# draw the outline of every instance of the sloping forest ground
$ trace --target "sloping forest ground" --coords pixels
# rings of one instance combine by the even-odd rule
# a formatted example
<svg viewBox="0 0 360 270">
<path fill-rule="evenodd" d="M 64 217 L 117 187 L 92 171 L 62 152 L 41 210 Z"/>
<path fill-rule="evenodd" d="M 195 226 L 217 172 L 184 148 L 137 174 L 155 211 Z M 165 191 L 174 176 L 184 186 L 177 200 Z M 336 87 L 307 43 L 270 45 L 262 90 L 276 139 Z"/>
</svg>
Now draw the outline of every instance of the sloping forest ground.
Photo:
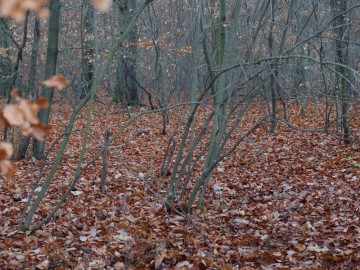
<svg viewBox="0 0 360 270">
<path fill-rule="evenodd" d="M 74 192 L 50 222 L 32 235 L 27 236 L 17 228 L 18 218 L 25 204 L 31 180 L 32 169 L 36 173 L 42 161 L 27 159 L 18 163 L 20 170 L 13 180 L 0 179 L 0 269 L 155 269 L 275 269 L 356 269 L 360 263 L 360 201 L 359 196 L 360 148 L 358 142 L 346 146 L 331 136 L 291 129 L 279 122 L 276 134 L 270 135 L 268 125 L 257 129 L 234 153 L 218 165 L 208 191 L 203 212 L 194 208 L 187 219 L 173 211 L 167 212 L 163 206 L 168 180 L 159 178 L 159 172 L 168 137 L 161 134 L 161 115 L 151 114 L 142 117 L 128 128 L 109 148 L 108 172 L 105 195 L 100 193 L 99 186 L 102 163 L 101 159 L 93 164 L 81 178 Z M 49 212 L 69 185 L 75 170 L 87 114 L 83 111 L 77 120 L 75 130 L 60 167 L 35 218 L 39 220 Z M 87 160 L 102 147 L 104 131 L 109 128 L 112 134 L 128 119 L 127 112 L 119 106 L 96 103 L 88 148 Z M 324 114 L 321 105 L 317 114 L 310 103 L 304 117 L 299 114 L 300 108 L 294 103 L 289 109 L 290 121 L 301 128 L 322 127 Z M 57 129 L 49 139 L 51 141 L 61 134 L 71 111 L 71 105 L 60 104 L 60 100 L 53 106 L 52 123 Z M 263 116 L 260 104 L 254 104 L 245 116 L 241 129 L 242 133 Z M 168 126 L 169 134 L 178 127 L 177 113 L 173 111 L 169 114 L 170 120 Z M 352 119 L 352 132 L 360 134 L 359 118 Z M 49 169 L 57 150 L 48 157 L 45 174 Z M 196 126 L 202 121 L 199 116 Z M 175 139 L 180 140 L 181 133 Z"/>
</svg>

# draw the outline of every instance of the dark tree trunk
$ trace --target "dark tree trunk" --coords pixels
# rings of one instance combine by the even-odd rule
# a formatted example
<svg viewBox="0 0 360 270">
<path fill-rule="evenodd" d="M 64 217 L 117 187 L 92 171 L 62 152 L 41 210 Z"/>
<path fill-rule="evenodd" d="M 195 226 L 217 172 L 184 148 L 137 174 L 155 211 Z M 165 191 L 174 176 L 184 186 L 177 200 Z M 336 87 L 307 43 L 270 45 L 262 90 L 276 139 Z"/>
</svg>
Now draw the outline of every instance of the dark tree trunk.
<svg viewBox="0 0 360 270">
<path fill-rule="evenodd" d="M 47 54 L 46 58 L 45 75 L 45 79 L 46 79 L 56 74 L 57 61 L 58 55 L 59 24 L 60 18 L 60 9 L 61 7 L 60 0 L 53 0 L 50 5 L 50 9 L 51 15 L 49 19 L 48 34 Z M 41 95 L 47 99 L 49 103 L 48 109 L 39 111 L 39 117 L 40 121 L 44 124 L 48 124 L 49 120 L 52 98 L 53 100 L 53 89 L 46 87 L 42 91 Z M 34 145 L 34 157 L 39 158 L 43 158 L 45 155 L 45 141 L 39 141 L 35 140 Z"/>
<path fill-rule="evenodd" d="M 139 100 L 138 87 L 136 81 L 136 72 L 137 58 L 136 56 L 137 50 L 135 42 L 137 41 L 137 30 L 135 26 L 130 32 L 126 43 L 129 45 L 122 47 L 121 53 L 119 57 L 117 71 L 117 82 L 115 87 L 115 91 L 113 99 L 117 102 L 124 102 L 129 105 L 139 105 L 140 101 Z M 130 0 L 119 0 L 117 1 L 119 36 L 123 35 L 124 28 L 126 27 L 127 23 L 131 18 L 133 14 L 136 9 L 136 1 Z"/>
</svg>

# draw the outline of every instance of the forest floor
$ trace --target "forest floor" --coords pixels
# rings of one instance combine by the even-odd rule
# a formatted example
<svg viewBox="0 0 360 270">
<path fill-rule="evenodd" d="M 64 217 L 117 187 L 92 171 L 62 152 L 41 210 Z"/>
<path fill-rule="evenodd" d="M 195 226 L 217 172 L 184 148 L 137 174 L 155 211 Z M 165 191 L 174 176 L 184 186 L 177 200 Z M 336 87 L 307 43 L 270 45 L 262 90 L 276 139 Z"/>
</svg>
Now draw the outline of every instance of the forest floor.
<svg viewBox="0 0 360 270">
<path fill-rule="evenodd" d="M 50 222 L 34 233 L 28 236 L 18 228 L 19 217 L 26 203 L 32 177 L 36 176 L 42 161 L 28 159 L 18 162 L 19 170 L 14 179 L 0 179 L 0 269 L 242 269 L 359 269 L 360 259 L 360 143 L 345 145 L 332 136 L 317 132 L 305 132 L 289 128 L 282 123 L 278 124 L 276 134 L 270 135 L 268 126 L 260 127 L 230 156 L 223 161 L 215 171 L 206 196 L 204 210 L 193 209 L 188 217 L 173 211 L 166 211 L 163 204 L 166 195 L 168 179 L 159 178 L 160 167 L 169 136 L 161 134 L 162 117 L 158 114 L 149 114 L 142 117 L 132 124 L 109 148 L 107 181 L 105 193 L 101 194 L 99 190 L 102 163 L 99 159 L 84 173 L 69 198 Z M 83 111 L 78 117 L 73 135 L 57 172 L 34 218 L 35 223 L 45 217 L 68 187 L 76 168 L 87 114 Z M 127 111 L 121 111 L 120 106 L 96 104 L 85 160 L 89 160 L 102 147 L 104 131 L 108 128 L 113 134 L 128 118 Z M 305 115 L 301 117 L 299 107 L 294 105 L 289 109 L 290 121 L 301 128 L 323 127 L 323 114 L 321 108 L 316 113 L 310 105 Z M 53 107 L 52 120 L 55 130 L 49 141 L 53 140 L 62 133 L 69 117 L 71 106 L 60 104 Z M 260 107 L 254 105 L 245 116 L 241 129 L 244 133 L 262 114 Z M 178 127 L 176 112 L 171 112 L 168 126 L 169 134 Z M 56 154 L 56 148 L 47 159 L 44 174 L 48 172 Z M 360 134 L 360 120 L 355 118 L 352 122 L 352 132 Z"/>
</svg>

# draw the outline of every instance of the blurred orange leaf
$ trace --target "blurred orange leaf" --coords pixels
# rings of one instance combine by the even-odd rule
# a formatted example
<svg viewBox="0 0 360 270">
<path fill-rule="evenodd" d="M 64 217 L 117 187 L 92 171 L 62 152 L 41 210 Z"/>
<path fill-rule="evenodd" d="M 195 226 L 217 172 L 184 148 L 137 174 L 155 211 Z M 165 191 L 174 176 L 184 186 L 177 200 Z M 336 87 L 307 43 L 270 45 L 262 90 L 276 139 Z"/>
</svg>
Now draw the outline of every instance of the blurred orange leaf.
<svg viewBox="0 0 360 270">
<path fill-rule="evenodd" d="M 13 148 L 12 144 L 5 142 L 1 142 L 0 145 L 0 159 L 7 159 L 11 158 L 11 157 L 13 153 Z"/>
<path fill-rule="evenodd" d="M 48 1 L 46 0 L 25 0 L 27 1 L 21 0 L 3 0 L 1 1 L 0 2 L 0 17 L 10 17 L 19 22 L 23 21 L 28 11 L 35 11 L 44 13 L 45 5 Z M 40 18 L 44 18 L 42 13 L 41 16 L 39 15 Z"/>
<path fill-rule="evenodd" d="M 34 125 L 30 128 L 32 128 L 32 132 L 31 133 L 37 140 L 42 141 L 44 140 L 47 135 L 50 135 L 54 128 L 48 125 L 44 125 L 40 123 L 41 124 Z"/>
<path fill-rule="evenodd" d="M 111 8 L 112 2 L 111 0 L 92 0 L 93 4 L 96 8 L 97 9 L 102 12 L 106 12 L 107 11 Z"/>
<path fill-rule="evenodd" d="M 11 125 L 19 126 L 24 123 L 25 120 L 23 112 L 20 109 L 18 105 L 9 104 L 11 105 L 6 105 L 3 110 L 3 115 L 7 122 Z"/>
<path fill-rule="evenodd" d="M 0 162 L 0 166 L 1 174 L 5 176 L 6 177 L 10 178 L 14 176 L 18 169 L 17 165 L 9 160 L 3 160 Z"/>
<path fill-rule="evenodd" d="M 22 112 L 26 120 L 28 121 L 32 124 L 37 124 L 40 122 L 37 115 L 38 109 L 38 105 L 35 103 L 31 103 L 26 100 L 22 99 L 19 103 L 18 107 Z"/>
<path fill-rule="evenodd" d="M 54 88 L 58 90 L 62 90 L 69 82 L 63 75 L 55 75 L 42 82 L 45 86 L 52 88 Z"/>
<path fill-rule="evenodd" d="M 37 106 L 38 104 L 39 109 L 47 109 L 49 105 L 48 100 L 46 98 L 42 97 L 38 98 L 36 101 Z"/>
</svg>

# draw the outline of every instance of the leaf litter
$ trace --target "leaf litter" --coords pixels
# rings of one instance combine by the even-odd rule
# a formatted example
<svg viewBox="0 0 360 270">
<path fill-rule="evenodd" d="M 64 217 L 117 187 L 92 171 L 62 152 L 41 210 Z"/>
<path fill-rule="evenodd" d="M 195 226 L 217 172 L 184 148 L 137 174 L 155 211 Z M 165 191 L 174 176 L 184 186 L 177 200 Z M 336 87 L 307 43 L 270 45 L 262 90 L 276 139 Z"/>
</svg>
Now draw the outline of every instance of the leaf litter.
<svg viewBox="0 0 360 270">
<path fill-rule="evenodd" d="M 194 209 L 188 217 L 164 210 L 163 201 L 167 188 L 167 179 L 157 179 L 168 137 L 161 134 L 161 117 L 157 115 L 146 115 L 130 127 L 109 148 L 108 172 L 105 195 L 99 192 L 99 179 L 101 171 L 101 160 L 96 161 L 85 173 L 68 199 L 52 220 L 40 230 L 29 236 L 18 230 L 17 223 L 29 192 L 32 166 L 38 168 L 41 162 L 28 159 L 17 163 L 19 170 L 16 175 L 16 181 L 0 178 L 0 205 L 0 257 L 2 269 L 104 269 L 317 269 L 343 269 L 356 267 L 360 262 L 360 230 L 359 175 L 360 151 L 358 143 L 346 147 L 329 135 L 318 133 L 305 133 L 279 125 L 276 135 L 270 135 L 267 126 L 262 127 L 250 136 L 262 154 L 249 143 L 244 143 L 215 170 L 203 210 Z M 64 169 L 58 171 L 36 216 L 37 221 L 46 216 L 67 188 L 74 172 L 83 134 L 75 131 L 61 165 Z M 91 129 L 86 161 L 100 149 L 103 135 L 99 131 L 109 130 L 114 133 L 127 116 L 110 113 L 118 109 L 114 106 L 97 104 Z M 60 135 L 69 117 L 65 106 L 55 106 L 51 125 L 56 127 L 50 141 Z M 320 125 L 322 120 L 319 116 L 300 116 L 294 107 L 292 123 L 305 128 Z M 260 110 L 254 106 L 249 113 L 249 121 L 243 121 L 247 125 L 254 121 Z M 84 129 L 86 112 L 78 117 L 75 130 Z M 170 121 L 168 129 L 177 129 L 176 121 Z M 45 173 L 54 159 L 52 153 L 45 168 Z M 137 132 L 145 129 L 151 132 L 139 137 Z M 21 193 L 22 199 L 15 199 L 14 190 Z"/>
</svg>

